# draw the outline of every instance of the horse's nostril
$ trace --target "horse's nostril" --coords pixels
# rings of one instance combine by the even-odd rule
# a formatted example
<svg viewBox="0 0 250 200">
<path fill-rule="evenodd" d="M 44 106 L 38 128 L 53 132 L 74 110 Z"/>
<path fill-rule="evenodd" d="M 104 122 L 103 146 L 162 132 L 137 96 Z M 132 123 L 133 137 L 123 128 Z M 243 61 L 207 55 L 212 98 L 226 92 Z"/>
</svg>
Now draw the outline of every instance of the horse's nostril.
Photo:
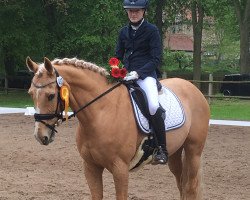
<svg viewBox="0 0 250 200">
<path fill-rule="evenodd" d="M 44 145 L 48 145 L 49 143 L 49 138 L 46 136 L 44 136 L 43 139 L 43 143 Z"/>
</svg>

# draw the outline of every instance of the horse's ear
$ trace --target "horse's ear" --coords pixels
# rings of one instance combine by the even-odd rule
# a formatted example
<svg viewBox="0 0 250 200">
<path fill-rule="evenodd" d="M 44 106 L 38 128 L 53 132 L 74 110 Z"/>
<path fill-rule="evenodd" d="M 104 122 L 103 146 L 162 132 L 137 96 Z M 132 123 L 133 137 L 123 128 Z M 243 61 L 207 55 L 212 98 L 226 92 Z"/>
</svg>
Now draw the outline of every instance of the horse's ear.
<svg viewBox="0 0 250 200">
<path fill-rule="evenodd" d="M 50 74 L 54 73 L 53 72 L 53 67 L 51 62 L 48 58 L 44 57 L 44 65 L 46 69 L 49 73 Z"/>
<path fill-rule="evenodd" d="M 26 58 L 26 65 L 29 70 L 35 73 L 36 73 L 38 69 L 38 65 L 34 62 L 33 62 L 29 56 Z"/>
</svg>

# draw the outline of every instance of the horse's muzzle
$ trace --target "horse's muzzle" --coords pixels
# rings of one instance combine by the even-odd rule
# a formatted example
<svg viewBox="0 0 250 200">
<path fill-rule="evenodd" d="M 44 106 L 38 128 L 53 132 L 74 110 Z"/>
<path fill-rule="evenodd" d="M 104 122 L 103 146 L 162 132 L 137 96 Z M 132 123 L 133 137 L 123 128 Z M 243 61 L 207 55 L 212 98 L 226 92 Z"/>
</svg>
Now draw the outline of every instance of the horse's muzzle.
<svg viewBox="0 0 250 200">
<path fill-rule="evenodd" d="M 43 145 L 47 145 L 51 142 L 49 142 L 49 138 L 46 136 L 44 136 L 41 141 Z"/>
<path fill-rule="evenodd" d="M 44 145 L 48 145 L 54 141 L 55 136 L 55 132 L 53 131 L 49 131 L 49 132 L 48 134 L 40 135 L 42 134 L 38 135 L 40 134 L 35 134 L 35 137 L 40 144 Z"/>
</svg>

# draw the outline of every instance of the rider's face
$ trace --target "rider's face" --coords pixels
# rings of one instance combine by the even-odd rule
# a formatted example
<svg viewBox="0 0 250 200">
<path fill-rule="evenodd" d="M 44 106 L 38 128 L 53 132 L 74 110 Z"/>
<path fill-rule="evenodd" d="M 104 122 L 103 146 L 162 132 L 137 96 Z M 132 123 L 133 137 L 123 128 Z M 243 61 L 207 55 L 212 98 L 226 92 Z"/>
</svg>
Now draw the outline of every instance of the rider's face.
<svg viewBox="0 0 250 200">
<path fill-rule="evenodd" d="M 143 9 L 126 9 L 127 13 L 128 13 L 128 17 L 131 22 L 135 23 L 139 21 L 143 18 L 145 10 Z"/>
</svg>

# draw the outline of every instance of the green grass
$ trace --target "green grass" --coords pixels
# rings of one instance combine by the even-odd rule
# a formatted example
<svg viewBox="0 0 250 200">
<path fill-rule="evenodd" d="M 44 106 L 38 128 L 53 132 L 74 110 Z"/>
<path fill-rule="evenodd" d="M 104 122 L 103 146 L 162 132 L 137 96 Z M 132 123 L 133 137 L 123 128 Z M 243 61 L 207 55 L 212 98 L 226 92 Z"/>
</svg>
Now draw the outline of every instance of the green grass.
<svg viewBox="0 0 250 200">
<path fill-rule="evenodd" d="M 232 99 L 213 99 L 211 104 L 210 105 L 211 115 L 211 119 L 218 119 L 237 120 L 243 120 L 250 121 L 250 100 Z"/>
<path fill-rule="evenodd" d="M 0 91 L 0 107 L 4 107 L 19 108 L 25 108 L 31 106 L 33 106 L 33 102 L 31 98 L 27 92 L 27 90 L 9 90 L 8 94 L 7 95 L 4 91 Z"/>
<path fill-rule="evenodd" d="M 212 99 L 212 101 L 210 105 L 211 115 L 211 119 L 219 119 L 238 120 L 243 120 L 250 121 L 250 100 L 232 99 L 224 99 L 220 98 L 222 99 Z M 6 94 L 2 91 L 0 91 L 0 107 L 10 107 L 25 108 L 29 106 L 33 106 L 33 103 L 30 97 L 27 92 L 28 91 L 21 90 L 23 91 L 16 91 L 11 90 L 8 94 Z"/>
</svg>

